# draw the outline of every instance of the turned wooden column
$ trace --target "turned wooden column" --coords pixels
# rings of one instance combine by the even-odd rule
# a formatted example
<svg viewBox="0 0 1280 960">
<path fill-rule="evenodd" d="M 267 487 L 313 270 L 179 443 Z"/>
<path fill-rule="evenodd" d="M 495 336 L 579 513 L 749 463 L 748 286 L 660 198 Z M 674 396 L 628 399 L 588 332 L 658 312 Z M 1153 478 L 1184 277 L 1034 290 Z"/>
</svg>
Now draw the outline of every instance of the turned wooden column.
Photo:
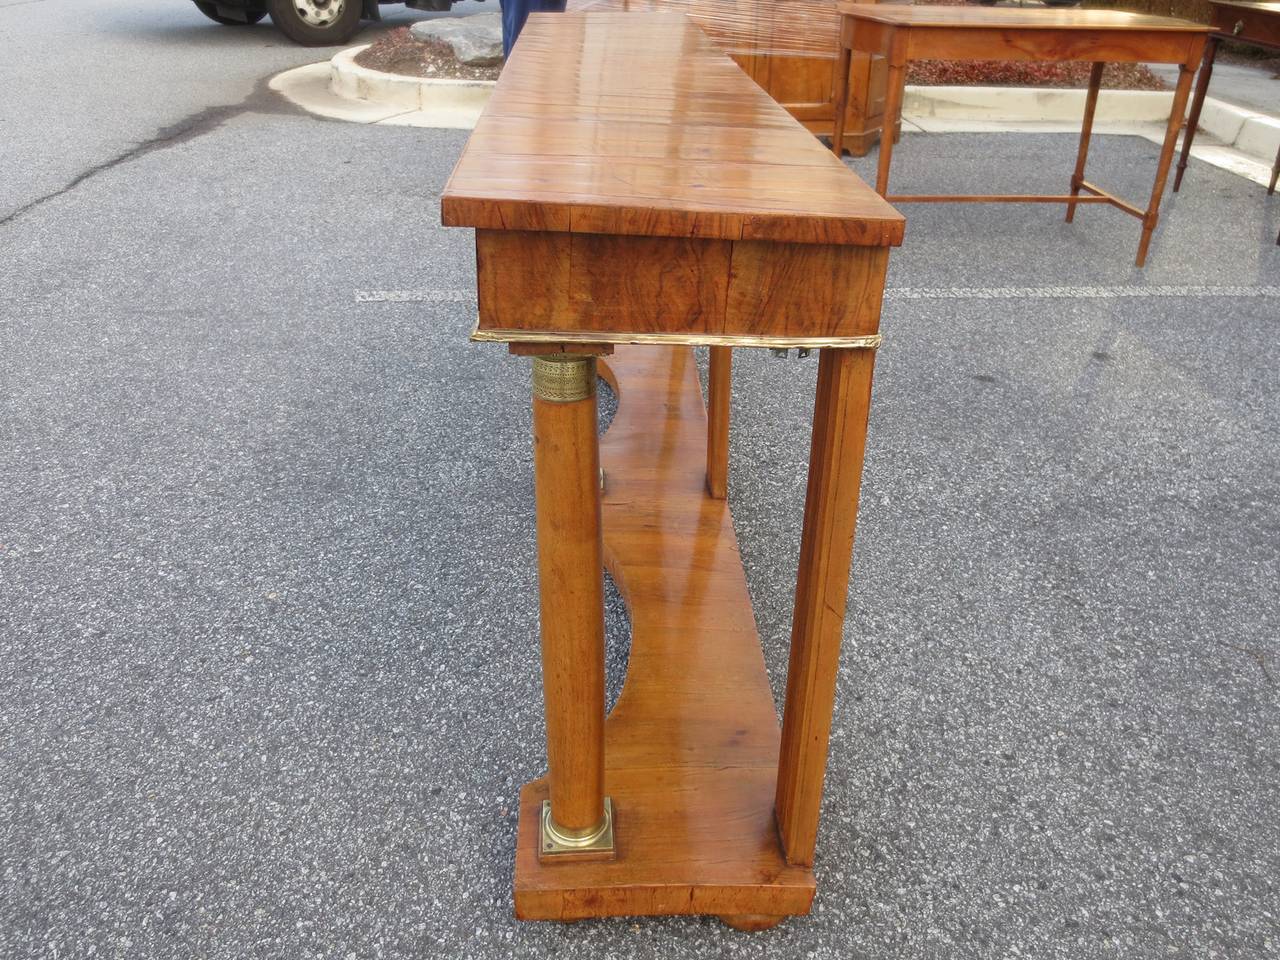
<svg viewBox="0 0 1280 960">
<path fill-rule="evenodd" d="M 875 351 L 870 349 L 823 349 L 820 358 L 785 702 L 775 808 L 779 832 L 788 863 L 808 866 L 813 864 L 836 686 L 865 445 Z"/>
<path fill-rule="evenodd" d="M 1092 64 L 1086 98 L 1076 164 L 1070 183 L 1070 196 L 1075 199 L 1079 195 L 1083 183 L 1101 83 L 1106 64 L 1101 62 Z M 1073 222 L 1078 204 L 1073 200 L 1068 203 L 1065 217 L 1065 221 L 1069 223 Z"/>
<path fill-rule="evenodd" d="M 1220 40 L 1218 36 L 1210 36 L 1206 44 L 1198 74 L 1190 113 L 1187 119 L 1181 152 L 1174 179 L 1173 192 L 1178 192 L 1189 160 L 1192 145 L 1198 129 L 1198 125 L 1204 102 L 1212 75 Z"/>
<path fill-rule="evenodd" d="M 1162 199 L 1178 136 L 1183 126 L 1186 108 L 1197 63 L 1193 61 L 1180 65 L 1179 79 L 1175 88 L 1172 108 L 1158 164 L 1155 182 L 1146 213 L 1143 218 L 1143 226 L 1135 266 L 1144 266 L 1149 247 L 1158 219 L 1159 206 Z M 1202 50 L 1196 49 L 1196 62 L 1201 58 Z"/>
<path fill-rule="evenodd" d="M 550 798 L 543 808 L 539 856 L 606 855 L 612 850 L 612 814 L 604 792 L 604 653 L 603 574 L 596 398 L 596 358 L 563 354 L 533 358 L 533 424 L 542 656 Z"/>
</svg>

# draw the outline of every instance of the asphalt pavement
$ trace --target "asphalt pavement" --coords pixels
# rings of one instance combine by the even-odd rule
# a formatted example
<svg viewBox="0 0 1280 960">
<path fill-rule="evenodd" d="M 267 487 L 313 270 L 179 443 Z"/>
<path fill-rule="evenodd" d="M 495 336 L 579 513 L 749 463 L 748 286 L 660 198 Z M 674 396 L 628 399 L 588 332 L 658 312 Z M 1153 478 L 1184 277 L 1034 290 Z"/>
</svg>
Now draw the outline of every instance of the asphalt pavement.
<svg viewBox="0 0 1280 960">
<path fill-rule="evenodd" d="M 1238 62 L 1228 62 L 1225 58 L 1215 62 L 1207 95 L 1264 115 L 1274 116 L 1280 103 L 1280 77 L 1272 61 L 1253 62 L 1245 60 Z M 1165 79 L 1170 88 L 1176 85 L 1179 70 L 1177 66 L 1165 65 L 1151 65 L 1150 69 Z"/>
<path fill-rule="evenodd" d="M 27 203 L 35 202 L 100 169 L 184 135 L 199 132 L 248 105 L 272 73 L 328 57 L 338 48 L 306 49 L 292 44 L 265 20 L 254 26 L 219 27 L 199 12 L 190 0 L 0 0 L 0 164 L 0 221 Z M 433 16 L 395 4 L 383 8 L 383 22 L 366 26 L 353 42 L 370 42 L 388 29 Z M 455 9 L 459 13 L 497 10 L 497 0 L 462 0 Z M 240 170 L 247 184 L 257 178 L 260 171 L 247 164 Z M 194 185 L 202 172 L 192 171 Z"/>
<path fill-rule="evenodd" d="M 1254 184 L 1198 162 L 1166 208 L 1146 270 L 1132 268 L 1138 222 L 1111 209 L 1086 206 L 1069 226 L 1056 209 L 1037 206 L 910 206 L 906 242 L 892 257 L 812 915 L 751 936 L 702 917 L 521 925 L 510 911 L 516 790 L 543 769 L 526 363 L 466 339 L 475 314 L 472 237 L 439 227 L 438 196 L 467 133 L 345 124 L 300 114 L 264 88 L 269 74 L 317 55 L 284 45 L 267 25 L 238 31 L 208 24 L 183 0 L 86 4 L 0 1 L 1 71 L 20 61 L 31 81 L 0 107 L 0 797 L 0 955 L 6 958 L 799 957 L 1269 958 L 1280 954 L 1280 463 L 1280 203 Z M 735 363 L 731 501 L 775 692 L 782 692 L 816 362 L 742 350 Z M 895 190 L 1061 190 L 1075 154 L 1071 135 L 906 135 L 895 155 Z M 1148 192 L 1157 147 L 1138 138 L 1097 137 L 1089 177 L 1141 201 Z M 625 657 L 625 615 L 611 603 L 612 684 Z M 121 74 L 150 77 L 145 98 Z"/>
</svg>

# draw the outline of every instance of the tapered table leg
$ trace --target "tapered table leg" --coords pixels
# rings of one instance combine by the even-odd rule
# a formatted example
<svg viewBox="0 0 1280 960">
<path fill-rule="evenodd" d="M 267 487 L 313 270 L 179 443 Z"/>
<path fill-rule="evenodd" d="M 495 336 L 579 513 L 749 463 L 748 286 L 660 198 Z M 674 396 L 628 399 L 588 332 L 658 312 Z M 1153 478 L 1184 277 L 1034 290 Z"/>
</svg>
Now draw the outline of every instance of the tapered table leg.
<svg viewBox="0 0 1280 960">
<path fill-rule="evenodd" d="M 1198 130 L 1198 123 L 1211 78 L 1219 42 L 1216 37 L 1211 37 L 1207 41 L 1183 140 L 1183 144 L 1175 176 L 1173 191 L 1178 193 L 1187 166 L 1193 141 Z"/>
<path fill-rule="evenodd" d="M 852 50 L 847 39 L 843 39 L 835 67 L 833 100 L 834 104 L 833 129 L 831 148 L 837 157 L 842 157 L 844 150 L 844 133 L 850 93 L 852 58 Z M 844 25 L 841 32 L 848 32 L 852 27 Z"/>
<path fill-rule="evenodd" d="M 1105 64 L 1100 62 L 1092 65 L 1086 99 L 1076 164 L 1070 183 L 1070 194 L 1073 198 L 1078 196 L 1083 182 L 1100 87 Z M 1068 223 L 1073 222 L 1077 204 L 1073 201 L 1068 203 L 1065 219 Z"/>
<path fill-rule="evenodd" d="M 813 863 L 832 716 L 862 470 L 874 359 L 874 350 L 823 349 L 820 358 L 809 471 L 793 623 L 775 805 L 779 831 L 787 861 L 809 867 Z"/>
<path fill-rule="evenodd" d="M 877 169 L 876 192 L 882 196 L 887 196 L 892 155 L 895 139 L 894 134 L 899 125 L 903 100 L 906 70 L 905 45 L 900 36 L 895 34 L 890 43 L 886 95 Z"/>
<path fill-rule="evenodd" d="M 1135 265 L 1139 267 L 1144 266 L 1149 247 L 1158 219 L 1158 213 L 1179 131 L 1183 124 L 1194 71 L 1193 65 L 1181 64 L 1179 78 L 1174 94 L 1172 108 L 1157 168 L 1156 178 L 1148 207 L 1143 218 L 1142 232 Z"/>
<path fill-rule="evenodd" d="M 607 856 L 612 851 L 612 809 L 604 795 L 604 654 L 603 569 L 594 357 L 557 355 L 533 358 L 533 422 L 542 654 L 550 796 L 542 815 L 539 853 L 545 860 L 559 856 Z"/>
<path fill-rule="evenodd" d="M 732 348 L 725 346 L 712 346 L 709 351 L 708 400 L 708 437 L 706 475 L 708 492 L 714 499 L 725 499 L 727 494 L 732 358 Z"/>
</svg>

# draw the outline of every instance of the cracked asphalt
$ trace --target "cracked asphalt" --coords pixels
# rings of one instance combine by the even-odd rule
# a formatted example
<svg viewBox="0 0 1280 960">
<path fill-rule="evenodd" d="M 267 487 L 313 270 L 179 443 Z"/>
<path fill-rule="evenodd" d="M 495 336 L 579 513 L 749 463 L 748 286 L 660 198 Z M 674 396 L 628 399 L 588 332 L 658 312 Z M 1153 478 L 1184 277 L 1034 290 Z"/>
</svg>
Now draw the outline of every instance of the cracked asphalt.
<svg viewBox="0 0 1280 960">
<path fill-rule="evenodd" d="M 184 0 L 0 2 L 0 585 L 0 957 L 365 957 L 1270 958 L 1280 954 L 1280 266 L 1280 197 L 1198 162 L 1167 206 L 1146 271 L 1131 268 L 1137 223 L 1112 210 L 1084 207 L 1070 226 L 1051 208 L 932 205 L 908 208 L 907 243 L 892 259 L 812 915 L 759 935 L 738 934 L 705 917 L 520 925 L 510 903 L 516 790 L 542 769 L 527 370 L 497 347 L 469 344 L 475 255 L 468 232 L 438 227 L 437 198 L 466 133 L 341 124 L 301 115 L 264 88 L 267 76 L 317 55 L 285 45 L 267 25 L 237 31 L 210 25 Z M 816 363 L 741 350 L 735 364 L 731 500 L 775 694 L 781 696 Z M 907 135 L 895 156 L 895 190 L 1059 190 L 1075 156 L 1071 136 Z M 1149 190 L 1154 144 L 1099 136 L 1089 177 L 1140 199 Z M 625 664 L 626 614 L 610 597 L 611 690 Z"/>
</svg>

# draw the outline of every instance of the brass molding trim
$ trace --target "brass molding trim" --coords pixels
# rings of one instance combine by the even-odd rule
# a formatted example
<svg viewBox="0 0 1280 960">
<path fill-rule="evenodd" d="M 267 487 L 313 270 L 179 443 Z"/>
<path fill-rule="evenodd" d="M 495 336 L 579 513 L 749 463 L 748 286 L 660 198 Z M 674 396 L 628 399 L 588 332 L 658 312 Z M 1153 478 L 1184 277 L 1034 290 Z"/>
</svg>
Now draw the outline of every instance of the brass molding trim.
<svg viewBox="0 0 1280 960">
<path fill-rule="evenodd" d="M 585 831 L 570 831 L 556 825 L 551 813 L 551 804 L 549 800 L 543 801 L 540 819 L 539 857 L 550 857 L 574 855 L 600 856 L 612 854 L 614 847 L 614 822 L 611 798 L 605 797 L 603 802 L 604 816 L 597 826 Z"/>
<path fill-rule="evenodd" d="M 612 334 L 584 331 L 561 332 L 493 329 L 480 329 L 477 324 L 469 338 L 476 342 L 535 343 L 632 344 L 683 345 L 775 348 L 842 349 L 879 349 L 883 337 L 879 334 L 851 337 L 795 337 L 668 333 L 638 333 Z"/>
<path fill-rule="evenodd" d="M 532 379 L 534 396 L 542 400 L 552 402 L 573 402 L 587 399 L 595 395 L 596 366 L 594 357 L 566 354 L 533 357 L 532 362 Z"/>
</svg>

